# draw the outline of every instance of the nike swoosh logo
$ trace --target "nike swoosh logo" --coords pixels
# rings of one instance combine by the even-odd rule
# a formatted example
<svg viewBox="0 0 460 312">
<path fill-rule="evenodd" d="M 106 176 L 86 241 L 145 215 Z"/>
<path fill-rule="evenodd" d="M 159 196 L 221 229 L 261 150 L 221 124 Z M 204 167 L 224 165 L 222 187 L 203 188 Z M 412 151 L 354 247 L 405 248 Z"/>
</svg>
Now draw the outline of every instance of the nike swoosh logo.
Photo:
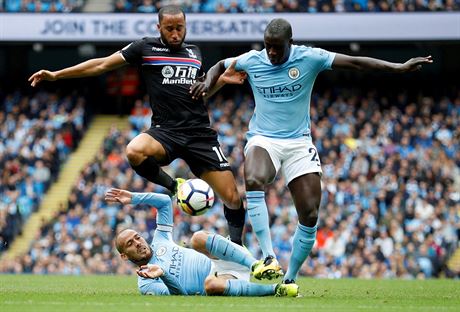
<svg viewBox="0 0 460 312">
<path fill-rule="evenodd" d="M 261 75 L 254 74 L 254 78 L 257 78 L 255 79 L 262 77 Z"/>
<path fill-rule="evenodd" d="M 227 251 L 228 247 L 228 245 L 227 245 L 223 253 L 223 256 L 226 256 Z"/>
</svg>

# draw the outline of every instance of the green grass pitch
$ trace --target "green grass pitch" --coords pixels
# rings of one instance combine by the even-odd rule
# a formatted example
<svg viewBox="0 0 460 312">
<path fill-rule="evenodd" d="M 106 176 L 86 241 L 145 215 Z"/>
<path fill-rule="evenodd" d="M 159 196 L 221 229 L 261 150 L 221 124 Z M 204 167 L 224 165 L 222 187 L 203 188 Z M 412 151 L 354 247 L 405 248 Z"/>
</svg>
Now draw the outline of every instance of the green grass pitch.
<svg viewBox="0 0 460 312">
<path fill-rule="evenodd" d="M 21 275 L 0 275 L 0 311 L 7 311 L 113 311 L 156 311 L 160 312 L 193 311 L 211 311 L 215 312 L 236 311 L 254 311 L 258 310 L 268 312 L 295 311 L 312 311 L 316 312 L 333 311 L 460 311 L 460 280 L 435 280 L 417 281 L 395 280 L 365 280 L 349 279 L 335 280 L 299 279 L 302 298 L 250 297 L 228 297 L 174 296 L 164 297 L 142 296 L 137 293 L 137 277 L 115 276 L 43 276 Z"/>
</svg>

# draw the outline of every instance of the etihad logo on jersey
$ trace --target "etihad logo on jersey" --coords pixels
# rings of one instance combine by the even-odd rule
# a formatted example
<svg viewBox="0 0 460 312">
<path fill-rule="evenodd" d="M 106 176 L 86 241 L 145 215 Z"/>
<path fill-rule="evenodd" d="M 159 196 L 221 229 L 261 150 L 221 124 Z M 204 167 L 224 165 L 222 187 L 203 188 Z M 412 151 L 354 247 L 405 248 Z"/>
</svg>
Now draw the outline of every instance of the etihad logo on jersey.
<svg viewBox="0 0 460 312">
<path fill-rule="evenodd" d="M 181 250 L 176 246 L 172 248 L 170 262 L 169 268 L 168 272 L 172 275 L 176 277 L 180 277 L 179 276 L 183 262 L 183 253 L 179 251 Z"/>
<path fill-rule="evenodd" d="M 292 84 L 294 85 L 280 86 L 274 86 L 266 87 L 256 86 L 257 91 L 265 98 L 269 99 L 274 98 L 285 98 L 294 96 L 296 92 L 300 90 L 303 86 L 300 84 Z"/>
</svg>

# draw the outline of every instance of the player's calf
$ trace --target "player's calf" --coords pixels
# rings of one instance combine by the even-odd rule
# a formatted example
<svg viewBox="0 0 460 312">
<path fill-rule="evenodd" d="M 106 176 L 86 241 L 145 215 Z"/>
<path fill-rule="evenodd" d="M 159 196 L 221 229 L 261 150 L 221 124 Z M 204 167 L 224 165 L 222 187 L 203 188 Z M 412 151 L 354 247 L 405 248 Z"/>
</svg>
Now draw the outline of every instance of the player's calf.
<svg viewBox="0 0 460 312">
<path fill-rule="evenodd" d="M 209 275 L 205 280 L 205 289 L 206 295 L 211 296 L 219 296 L 223 295 L 227 286 L 227 282 L 226 279 L 216 277 L 215 275 Z"/>
</svg>

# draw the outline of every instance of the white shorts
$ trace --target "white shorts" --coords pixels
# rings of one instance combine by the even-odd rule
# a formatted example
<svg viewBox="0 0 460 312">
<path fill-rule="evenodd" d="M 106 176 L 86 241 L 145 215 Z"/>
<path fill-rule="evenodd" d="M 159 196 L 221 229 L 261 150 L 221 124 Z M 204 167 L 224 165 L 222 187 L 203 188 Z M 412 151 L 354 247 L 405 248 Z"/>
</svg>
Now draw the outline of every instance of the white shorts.
<svg viewBox="0 0 460 312">
<path fill-rule="evenodd" d="M 232 262 L 223 260 L 211 259 L 212 264 L 211 265 L 211 269 L 210 274 L 218 276 L 223 275 L 231 275 L 238 279 L 249 281 L 250 279 L 250 270 L 246 267 L 237 263 Z"/>
<path fill-rule="evenodd" d="M 245 156 L 251 147 L 256 146 L 263 148 L 267 151 L 278 174 L 279 170 L 282 169 L 287 184 L 297 177 L 310 173 L 317 173 L 322 174 L 321 164 L 317 150 L 313 143 L 310 135 L 292 139 L 283 139 L 266 137 L 259 135 L 255 135 L 249 139 L 244 150 Z"/>
</svg>

